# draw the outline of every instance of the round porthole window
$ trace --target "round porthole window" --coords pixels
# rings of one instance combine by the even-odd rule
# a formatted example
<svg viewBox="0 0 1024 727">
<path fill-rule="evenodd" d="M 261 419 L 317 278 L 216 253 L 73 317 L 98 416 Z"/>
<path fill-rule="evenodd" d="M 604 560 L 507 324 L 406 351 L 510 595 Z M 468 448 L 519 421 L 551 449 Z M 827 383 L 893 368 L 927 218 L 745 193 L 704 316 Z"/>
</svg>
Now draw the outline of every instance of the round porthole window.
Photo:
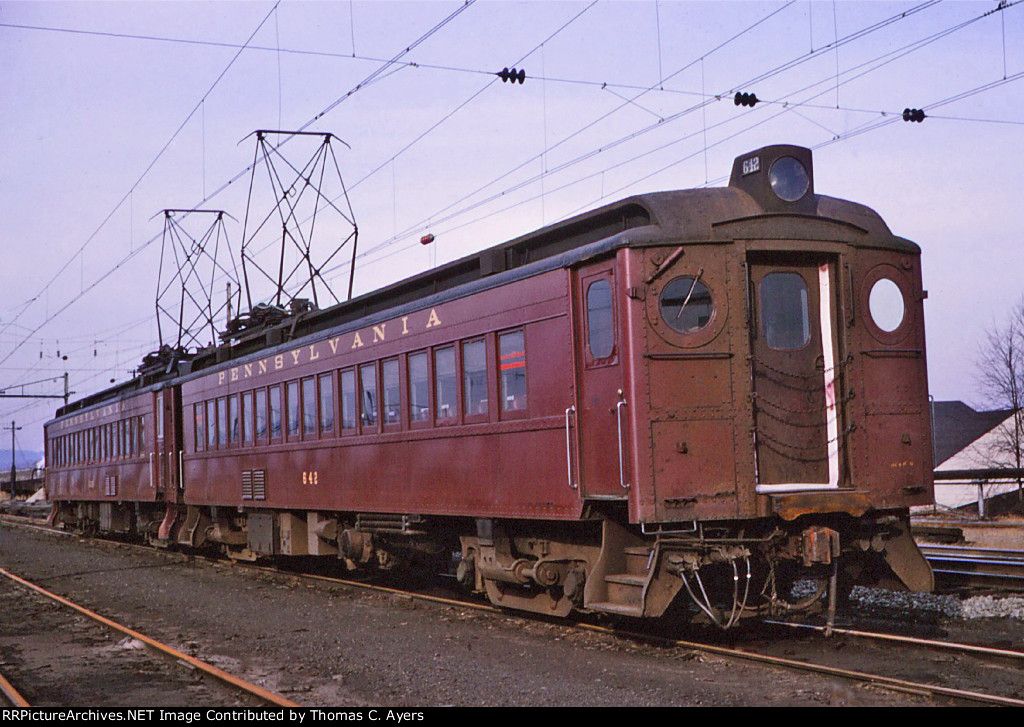
<svg viewBox="0 0 1024 727">
<path fill-rule="evenodd" d="M 886 333 L 890 333 L 899 328 L 905 318 L 905 306 L 903 293 L 895 282 L 888 278 L 880 278 L 872 287 L 869 296 L 869 309 L 872 320 L 879 329 Z"/>
<path fill-rule="evenodd" d="M 661 316 L 665 323 L 674 330 L 681 333 L 693 333 L 706 327 L 711 319 L 714 309 L 711 292 L 699 279 L 689 276 L 682 276 L 674 279 L 665 286 L 660 295 L 659 304 Z"/>
<path fill-rule="evenodd" d="M 778 158 L 772 165 L 769 172 L 769 181 L 772 189 L 779 198 L 787 202 L 794 202 L 801 199 L 807 192 L 810 186 L 810 179 L 804 166 L 795 158 L 786 156 Z"/>
</svg>

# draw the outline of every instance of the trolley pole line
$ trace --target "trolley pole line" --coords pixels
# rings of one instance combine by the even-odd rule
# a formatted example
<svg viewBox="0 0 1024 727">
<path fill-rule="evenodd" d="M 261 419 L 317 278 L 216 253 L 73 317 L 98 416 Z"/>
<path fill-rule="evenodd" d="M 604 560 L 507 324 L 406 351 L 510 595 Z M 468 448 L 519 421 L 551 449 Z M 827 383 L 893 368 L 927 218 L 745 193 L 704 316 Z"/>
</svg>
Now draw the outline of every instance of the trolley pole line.
<svg viewBox="0 0 1024 727">
<path fill-rule="evenodd" d="M 16 431 L 20 431 L 22 427 L 16 427 L 16 421 L 12 420 L 11 425 L 3 429 L 11 431 L 11 460 L 10 483 L 10 494 L 12 502 L 15 498 L 16 482 L 16 462 L 15 458 L 16 450 L 16 444 L 15 437 Z"/>
<path fill-rule="evenodd" d="M 8 387 L 8 389 L 19 388 L 21 393 L 15 394 L 7 393 L 7 389 L 0 389 L 0 398 L 24 398 L 47 399 L 63 399 L 65 408 L 68 404 L 70 395 L 76 393 L 69 390 L 69 376 L 66 371 L 62 376 Z M 24 387 L 36 384 L 60 380 L 63 379 L 64 387 L 64 394 L 28 394 L 24 393 Z"/>
</svg>

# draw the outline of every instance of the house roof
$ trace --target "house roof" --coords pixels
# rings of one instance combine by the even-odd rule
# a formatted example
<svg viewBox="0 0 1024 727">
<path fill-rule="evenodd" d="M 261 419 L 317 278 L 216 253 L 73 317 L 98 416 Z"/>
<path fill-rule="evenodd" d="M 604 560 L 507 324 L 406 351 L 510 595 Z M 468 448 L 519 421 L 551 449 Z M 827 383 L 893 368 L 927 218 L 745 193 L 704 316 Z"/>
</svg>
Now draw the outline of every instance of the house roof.
<svg viewBox="0 0 1024 727">
<path fill-rule="evenodd" d="M 955 456 L 971 444 L 994 429 L 1011 415 L 1012 409 L 1004 409 L 989 411 L 978 411 L 960 401 L 934 401 L 932 405 L 933 457 L 933 466 L 937 468 Z"/>
</svg>

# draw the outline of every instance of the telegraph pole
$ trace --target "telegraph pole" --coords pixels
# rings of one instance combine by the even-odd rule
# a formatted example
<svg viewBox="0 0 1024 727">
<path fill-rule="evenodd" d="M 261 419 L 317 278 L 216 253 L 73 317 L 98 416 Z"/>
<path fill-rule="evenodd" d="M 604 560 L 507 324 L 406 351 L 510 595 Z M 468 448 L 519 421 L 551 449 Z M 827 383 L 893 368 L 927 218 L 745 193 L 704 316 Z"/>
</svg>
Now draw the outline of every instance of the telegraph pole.
<svg viewBox="0 0 1024 727">
<path fill-rule="evenodd" d="M 15 456 L 15 435 L 16 431 L 20 431 L 22 428 L 16 426 L 16 422 L 12 420 L 10 427 L 4 427 L 4 429 L 9 429 L 11 432 L 12 443 L 11 441 L 11 469 L 10 478 L 11 500 L 13 501 L 15 497 L 16 469 Z"/>
</svg>

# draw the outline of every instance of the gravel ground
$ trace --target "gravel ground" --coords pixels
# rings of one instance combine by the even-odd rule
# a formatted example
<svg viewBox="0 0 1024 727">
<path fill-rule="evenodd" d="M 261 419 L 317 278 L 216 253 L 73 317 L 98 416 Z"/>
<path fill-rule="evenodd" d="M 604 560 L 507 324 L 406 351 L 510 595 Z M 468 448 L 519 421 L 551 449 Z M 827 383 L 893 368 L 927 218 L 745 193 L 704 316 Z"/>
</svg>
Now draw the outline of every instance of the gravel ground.
<svg viewBox="0 0 1024 727">
<path fill-rule="evenodd" d="M 931 614 L 938 614 L 945 618 L 969 620 L 1003 617 L 1024 620 L 1024 597 L 1016 595 L 996 596 L 986 595 L 963 598 L 953 595 L 920 594 L 856 587 L 851 594 L 851 600 L 862 607 L 877 607 L 903 611 L 908 613 Z"/>
<path fill-rule="evenodd" d="M 293 577 L 260 574 L 157 551 L 144 552 L 122 545 L 85 541 L 0 525 L 0 566 L 240 676 L 310 706 L 574 706 L 818 706 L 832 704 L 895 706 L 930 704 L 927 699 L 704 654 L 687 649 L 654 647 L 601 635 L 568 630 L 562 625 L 431 604 L 339 586 L 313 585 Z M 24 674 L 25 646 L 12 645 L 9 621 L 0 619 L 0 668 L 16 677 Z M 774 647 L 787 654 L 810 659 L 824 649 L 816 640 L 793 638 Z M 998 626 L 987 642 L 1021 648 L 1021 635 Z M 869 670 L 865 658 L 845 642 L 824 647 Z M 966 620 L 942 611 L 919 619 L 977 625 L 1006 619 Z M 878 649 L 875 658 L 898 663 L 906 658 L 890 649 Z M 77 667 L 55 651 L 52 662 L 73 670 Z"/>
</svg>

